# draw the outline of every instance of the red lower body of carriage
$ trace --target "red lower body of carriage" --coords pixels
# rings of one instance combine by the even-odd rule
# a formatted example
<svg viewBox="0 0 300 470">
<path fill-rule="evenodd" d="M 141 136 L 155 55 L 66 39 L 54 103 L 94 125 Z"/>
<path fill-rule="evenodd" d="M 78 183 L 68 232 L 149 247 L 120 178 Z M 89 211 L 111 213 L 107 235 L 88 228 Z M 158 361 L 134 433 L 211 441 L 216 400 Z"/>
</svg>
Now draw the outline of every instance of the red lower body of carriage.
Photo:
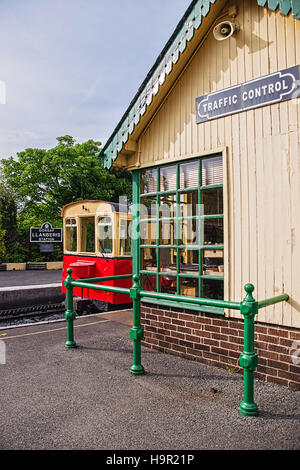
<svg viewBox="0 0 300 470">
<path fill-rule="evenodd" d="M 62 289 L 63 293 L 66 293 L 66 289 L 64 285 L 64 281 L 67 276 L 67 268 L 72 268 L 72 277 L 77 280 L 102 277 L 113 276 L 132 273 L 132 258 L 108 258 L 72 255 L 64 255 L 63 260 L 63 270 Z M 73 290 L 73 295 L 79 297 L 86 299 L 97 300 L 114 305 L 131 303 L 132 301 L 128 295 L 79 287 L 75 286 Z M 107 281 L 102 281 L 98 283 L 104 285 L 115 286 L 128 288 L 132 287 L 132 278 L 130 277 L 126 279 Z"/>
</svg>

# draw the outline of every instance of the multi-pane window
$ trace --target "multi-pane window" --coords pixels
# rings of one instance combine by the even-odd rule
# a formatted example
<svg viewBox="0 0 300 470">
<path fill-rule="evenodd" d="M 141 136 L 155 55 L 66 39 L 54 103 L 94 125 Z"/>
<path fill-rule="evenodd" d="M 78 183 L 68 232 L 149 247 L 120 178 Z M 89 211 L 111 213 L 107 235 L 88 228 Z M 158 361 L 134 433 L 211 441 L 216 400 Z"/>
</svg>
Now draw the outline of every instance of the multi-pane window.
<svg viewBox="0 0 300 470">
<path fill-rule="evenodd" d="M 147 169 L 140 172 L 141 179 L 139 200 L 141 205 L 140 218 L 140 229 L 141 233 L 140 248 L 140 270 L 143 289 L 188 296 L 218 299 L 223 299 L 224 295 L 223 261 L 224 257 L 223 234 L 223 183 L 222 156 L 214 156 Z"/>
<path fill-rule="evenodd" d="M 77 250 L 77 226 L 76 219 L 74 218 L 67 218 L 65 222 L 65 249 L 68 251 L 72 252 L 76 252 Z"/>
<path fill-rule="evenodd" d="M 84 253 L 86 252 L 89 253 L 95 253 L 95 219 L 92 215 L 91 217 L 80 217 L 81 238 L 80 241 L 80 251 Z"/>
<path fill-rule="evenodd" d="M 119 231 L 120 229 L 119 237 L 120 241 L 119 252 L 120 256 L 127 255 L 131 255 L 131 232 L 130 234 L 131 223 L 132 223 L 130 218 L 120 218 L 119 221 Z"/>
<path fill-rule="evenodd" d="M 108 216 L 103 216 L 105 217 L 98 217 L 98 250 L 103 254 L 111 254 L 113 250 L 113 241 L 112 222 L 112 218 Z"/>
</svg>

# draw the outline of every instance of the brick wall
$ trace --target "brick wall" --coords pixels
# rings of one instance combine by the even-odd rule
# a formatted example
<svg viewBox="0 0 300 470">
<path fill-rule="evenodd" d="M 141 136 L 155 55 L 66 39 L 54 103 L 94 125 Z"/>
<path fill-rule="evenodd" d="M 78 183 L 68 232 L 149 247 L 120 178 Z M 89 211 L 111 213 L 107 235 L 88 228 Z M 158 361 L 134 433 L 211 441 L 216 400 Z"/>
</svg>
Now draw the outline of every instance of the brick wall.
<svg viewBox="0 0 300 470">
<path fill-rule="evenodd" d="M 243 349 L 243 319 L 230 319 L 217 315 L 149 304 L 143 304 L 141 308 L 141 322 L 145 332 L 145 337 L 142 343 L 145 346 L 189 359 L 196 360 L 209 365 L 225 368 L 230 371 L 243 373 L 238 363 L 238 358 Z M 255 373 L 255 377 L 268 382 L 273 382 L 287 386 L 300 391 L 300 353 L 298 364 L 294 364 L 292 360 L 292 348 L 294 341 L 298 341 L 300 349 L 300 330 L 296 329 L 255 322 L 255 351 L 258 355 L 258 366 Z"/>
</svg>

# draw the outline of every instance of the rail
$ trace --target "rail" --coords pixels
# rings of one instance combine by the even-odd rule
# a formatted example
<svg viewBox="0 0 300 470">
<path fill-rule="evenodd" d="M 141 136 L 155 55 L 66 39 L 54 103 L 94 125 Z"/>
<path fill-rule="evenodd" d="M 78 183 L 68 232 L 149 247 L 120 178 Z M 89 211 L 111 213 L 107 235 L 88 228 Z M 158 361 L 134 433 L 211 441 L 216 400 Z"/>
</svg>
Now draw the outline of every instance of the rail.
<svg viewBox="0 0 300 470">
<path fill-rule="evenodd" d="M 72 276 L 72 269 L 68 267 L 67 271 L 68 275 L 64 280 L 64 284 L 66 288 L 66 307 L 65 318 L 67 322 L 67 340 L 65 344 L 65 348 L 74 348 L 77 346 L 74 338 L 74 329 L 73 325 L 76 315 L 73 305 L 73 288 L 77 286 L 79 287 L 125 294 L 129 295 L 133 303 L 133 322 L 130 331 L 130 337 L 133 341 L 133 363 L 130 368 L 130 372 L 136 375 L 143 374 L 145 371 L 141 361 L 141 342 L 144 336 L 144 331 L 141 325 L 140 318 L 140 309 L 141 299 L 149 297 L 159 300 L 172 300 L 186 303 L 239 310 L 244 319 L 244 342 L 243 351 L 239 358 L 239 364 L 243 369 L 243 399 L 239 406 L 239 412 L 244 415 L 249 416 L 256 416 L 258 413 L 258 407 L 254 400 L 254 373 L 258 363 L 258 357 L 254 349 L 254 320 L 256 315 L 260 309 L 277 303 L 289 300 L 289 296 L 285 294 L 259 301 L 255 300 L 252 294 L 254 290 L 253 284 L 247 283 L 244 287 L 246 294 L 245 298 L 240 302 L 217 300 L 204 298 L 188 297 L 179 295 L 146 291 L 140 288 L 140 276 L 130 274 L 75 280 Z M 132 278 L 133 283 L 131 288 L 127 288 L 108 285 L 95 284 L 95 282 L 101 282 L 118 280 Z"/>
</svg>

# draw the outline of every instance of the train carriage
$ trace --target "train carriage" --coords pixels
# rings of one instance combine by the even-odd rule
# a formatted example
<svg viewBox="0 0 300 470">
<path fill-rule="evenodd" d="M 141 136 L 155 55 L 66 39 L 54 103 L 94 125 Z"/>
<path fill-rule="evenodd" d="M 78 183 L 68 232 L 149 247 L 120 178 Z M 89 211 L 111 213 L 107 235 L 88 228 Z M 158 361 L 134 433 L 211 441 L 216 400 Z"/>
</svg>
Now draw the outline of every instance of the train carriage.
<svg viewBox="0 0 300 470">
<path fill-rule="evenodd" d="M 72 275 L 74 279 L 98 278 L 132 273 L 131 237 L 129 235 L 132 217 L 128 210 L 127 206 L 112 202 L 83 200 L 68 204 L 62 208 L 61 215 L 63 219 L 64 241 L 63 268 L 63 281 L 67 275 L 67 268 L 72 267 Z M 90 300 L 100 310 L 109 310 L 118 306 L 130 304 L 132 299 L 127 295 L 75 287 L 73 295 L 84 301 Z M 131 278 L 118 280 L 104 282 L 104 284 L 125 287 L 131 287 Z M 77 302 L 79 310 L 85 302 Z M 62 288 L 65 294 L 66 290 L 63 282 Z"/>
</svg>

